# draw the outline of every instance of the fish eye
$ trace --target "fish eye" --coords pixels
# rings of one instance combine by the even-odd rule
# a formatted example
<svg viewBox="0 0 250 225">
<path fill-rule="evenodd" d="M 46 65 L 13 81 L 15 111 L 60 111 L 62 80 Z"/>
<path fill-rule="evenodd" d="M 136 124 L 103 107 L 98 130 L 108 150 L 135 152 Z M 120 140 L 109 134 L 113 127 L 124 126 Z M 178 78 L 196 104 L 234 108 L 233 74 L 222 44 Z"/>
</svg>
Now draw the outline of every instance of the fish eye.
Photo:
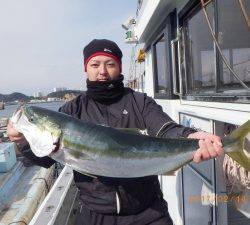
<svg viewBox="0 0 250 225">
<path fill-rule="evenodd" d="M 30 120 L 30 122 L 33 122 L 34 121 L 34 117 L 31 117 Z"/>
</svg>

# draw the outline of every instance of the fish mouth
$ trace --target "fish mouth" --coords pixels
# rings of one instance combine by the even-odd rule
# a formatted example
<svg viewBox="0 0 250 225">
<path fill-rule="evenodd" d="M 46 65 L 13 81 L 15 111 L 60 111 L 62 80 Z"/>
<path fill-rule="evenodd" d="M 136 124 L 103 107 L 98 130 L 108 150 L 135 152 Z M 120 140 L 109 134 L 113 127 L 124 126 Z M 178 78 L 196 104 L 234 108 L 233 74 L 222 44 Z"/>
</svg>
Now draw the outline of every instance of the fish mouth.
<svg viewBox="0 0 250 225">
<path fill-rule="evenodd" d="M 60 148 L 61 146 L 60 142 L 61 144 L 60 140 L 62 139 L 59 137 L 57 139 L 56 137 L 56 141 L 55 139 L 53 143 L 54 148 L 52 152 L 53 153 L 57 152 Z"/>
<path fill-rule="evenodd" d="M 23 113 L 23 109 L 21 106 L 17 108 L 10 119 L 13 124 L 19 123 L 18 122 L 20 119 Z"/>
</svg>

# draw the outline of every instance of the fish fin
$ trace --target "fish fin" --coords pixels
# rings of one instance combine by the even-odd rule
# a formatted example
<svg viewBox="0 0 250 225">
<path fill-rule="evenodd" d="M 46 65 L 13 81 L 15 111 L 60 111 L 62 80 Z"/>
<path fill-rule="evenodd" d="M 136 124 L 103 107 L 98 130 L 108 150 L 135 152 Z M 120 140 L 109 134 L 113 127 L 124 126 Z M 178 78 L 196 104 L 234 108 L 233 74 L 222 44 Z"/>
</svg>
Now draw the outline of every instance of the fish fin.
<svg viewBox="0 0 250 225">
<path fill-rule="evenodd" d="M 95 179 L 98 179 L 98 177 L 91 174 L 86 173 L 82 173 L 85 175 Z"/>
<path fill-rule="evenodd" d="M 222 141 L 223 145 L 228 145 L 230 151 L 225 153 L 227 154 L 238 163 L 247 170 L 250 171 L 250 120 L 248 120 L 248 121 L 235 130 L 229 135 L 225 137 Z M 226 149 L 228 147 L 225 147 L 225 151 Z"/>
<path fill-rule="evenodd" d="M 70 164 L 66 163 L 66 165 L 70 167 L 74 170 L 86 176 L 96 179 L 98 179 L 98 177 L 92 174 L 90 174 L 86 172 L 84 172 L 76 168 L 73 168 Z"/>
<path fill-rule="evenodd" d="M 135 128 L 114 128 L 117 130 L 127 133 L 139 135 L 147 135 L 147 131 L 146 130 L 142 130 Z"/>
<path fill-rule="evenodd" d="M 175 176 L 177 171 L 178 170 L 171 170 L 173 171 L 169 171 L 161 175 L 170 176 Z"/>
<path fill-rule="evenodd" d="M 94 175 L 84 172 L 77 171 L 80 173 L 86 176 L 96 179 L 98 179 L 98 177 Z"/>
<path fill-rule="evenodd" d="M 68 152 L 66 153 L 72 156 L 77 159 L 82 158 L 84 158 L 86 160 L 92 160 L 94 159 L 90 157 L 90 156 L 83 152 L 74 150 L 74 149 L 67 147 L 66 148 L 64 144 L 62 144 L 61 149 L 61 151 Z"/>
<path fill-rule="evenodd" d="M 164 173 L 161 175 L 171 176 L 175 176 L 178 170 L 184 166 L 182 165 L 180 166 L 179 166 L 170 171 Z"/>
<path fill-rule="evenodd" d="M 72 151 L 70 154 L 74 156 L 75 158 L 79 159 L 80 158 L 84 158 L 86 160 L 92 160 L 94 159 L 90 157 L 90 156 L 83 152 L 76 151 Z"/>
</svg>

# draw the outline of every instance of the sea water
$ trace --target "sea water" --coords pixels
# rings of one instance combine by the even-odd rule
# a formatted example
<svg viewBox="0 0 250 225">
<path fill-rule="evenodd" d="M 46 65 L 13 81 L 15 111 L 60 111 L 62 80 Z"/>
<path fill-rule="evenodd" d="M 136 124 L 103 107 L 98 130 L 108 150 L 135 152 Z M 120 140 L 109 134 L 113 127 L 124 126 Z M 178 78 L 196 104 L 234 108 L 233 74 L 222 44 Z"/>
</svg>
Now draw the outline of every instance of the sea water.
<svg viewBox="0 0 250 225">
<path fill-rule="evenodd" d="M 26 105 L 32 105 L 41 107 L 56 111 L 66 102 L 63 101 L 59 101 L 55 102 L 45 102 L 40 103 L 28 104 Z M 20 105 L 18 104 L 14 105 L 5 105 L 5 109 L 4 110 L 0 110 L 0 118 L 7 118 L 11 117 L 13 113 Z"/>
</svg>

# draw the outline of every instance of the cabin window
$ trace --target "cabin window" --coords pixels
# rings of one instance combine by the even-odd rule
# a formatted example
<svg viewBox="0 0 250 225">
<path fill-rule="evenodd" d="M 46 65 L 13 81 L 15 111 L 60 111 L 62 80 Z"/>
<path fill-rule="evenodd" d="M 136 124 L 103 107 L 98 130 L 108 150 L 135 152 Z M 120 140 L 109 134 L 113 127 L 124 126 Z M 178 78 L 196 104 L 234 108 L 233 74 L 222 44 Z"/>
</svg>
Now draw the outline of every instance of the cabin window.
<svg viewBox="0 0 250 225">
<path fill-rule="evenodd" d="M 187 81 L 187 93 L 193 93 L 208 92 L 214 89 L 215 85 L 215 58 L 213 42 L 206 23 L 203 16 L 203 12 L 200 10 L 193 12 L 191 16 L 186 19 L 184 23 L 185 29 L 184 33 L 186 42 L 185 44 L 187 57 L 186 55 L 187 73 L 188 78 Z M 210 15 L 213 15 L 213 7 L 209 6 L 208 11 Z"/>
<path fill-rule="evenodd" d="M 218 35 L 221 48 L 230 65 L 237 74 L 242 81 L 249 84 L 250 80 L 250 30 L 247 24 L 246 18 L 244 16 L 243 11 L 248 12 L 248 17 L 250 10 L 250 1 L 244 1 L 241 6 L 238 1 L 233 0 L 229 0 L 225 1 L 220 0 L 217 4 L 218 4 Z M 225 62 L 220 62 L 220 73 L 221 75 L 220 80 L 222 89 L 231 88 L 241 88 L 239 81 L 235 78 L 224 63 Z"/>
<path fill-rule="evenodd" d="M 173 93 L 172 87 L 173 85 L 171 54 L 171 42 L 176 36 L 176 10 L 175 10 L 168 14 L 166 18 L 152 37 L 150 44 L 152 55 L 153 68 L 154 88 L 154 98 L 159 99 L 173 99 L 178 97 Z"/>
<path fill-rule="evenodd" d="M 219 0 L 212 1 L 207 5 L 206 9 L 214 31 L 218 43 L 229 65 L 235 72 L 239 79 L 237 79 L 224 62 L 219 50 L 216 46 L 211 34 L 201 6 L 200 1 L 179 13 L 179 23 L 182 28 L 182 39 L 181 43 L 182 49 L 182 57 L 184 60 L 184 72 L 182 72 L 184 99 L 196 100 L 207 99 L 212 100 L 216 97 L 216 101 L 224 101 L 226 96 L 228 101 L 250 101 L 250 36 L 249 21 L 250 1 L 244 1 L 241 6 L 240 1 L 230 0 Z"/>
<path fill-rule="evenodd" d="M 166 69 L 167 71 L 166 64 L 166 49 L 165 44 L 166 46 L 165 39 L 165 35 L 163 34 L 155 43 L 153 46 L 154 52 L 154 63 L 155 81 L 155 92 L 161 94 L 166 94 L 167 92 L 167 82 Z"/>
</svg>

